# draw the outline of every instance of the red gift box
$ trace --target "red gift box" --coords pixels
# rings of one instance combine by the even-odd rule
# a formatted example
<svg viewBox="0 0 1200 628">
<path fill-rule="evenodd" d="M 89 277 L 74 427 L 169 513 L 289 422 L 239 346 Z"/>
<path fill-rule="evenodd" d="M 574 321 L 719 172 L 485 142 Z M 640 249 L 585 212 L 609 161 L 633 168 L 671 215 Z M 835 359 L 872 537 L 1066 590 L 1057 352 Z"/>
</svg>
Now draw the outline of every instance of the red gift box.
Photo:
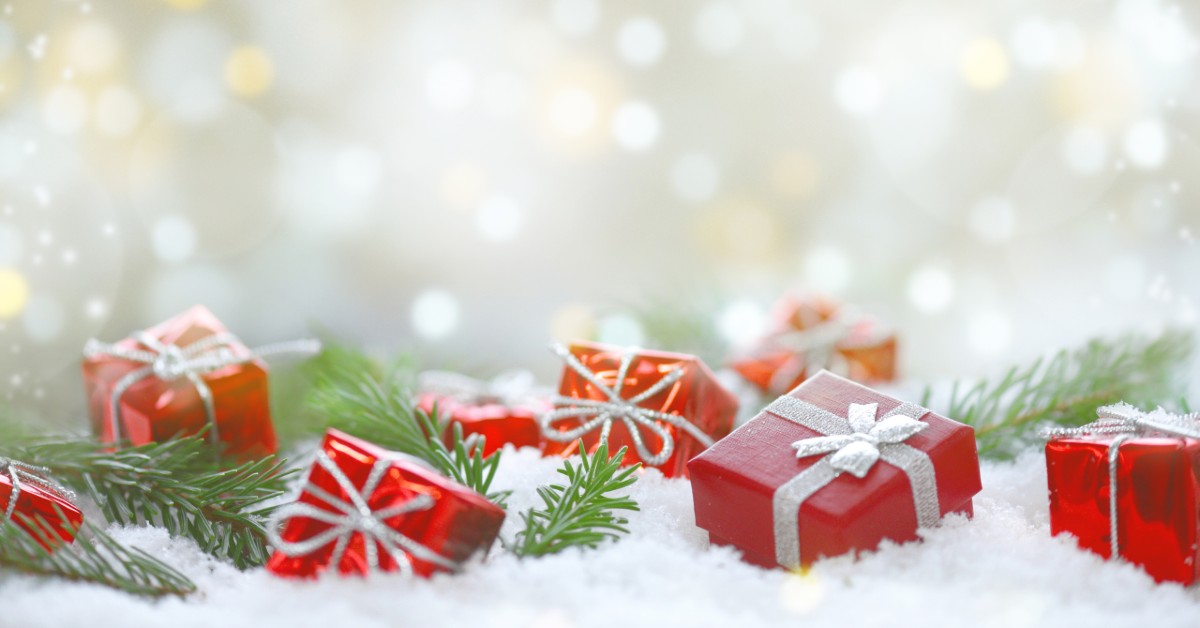
<svg viewBox="0 0 1200 628">
<path fill-rule="evenodd" d="M 265 567 L 279 576 L 312 577 L 332 568 L 343 574 L 365 575 L 372 571 L 395 571 L 425 577 L 440 571 L 454 571 L 475 552 L 486 552 L 497 536 L 506 513 L 479 494 L 432 471 L 415 458 L 388 450 L 332 429 L 326 435 L 298 502 L 276 510 L 270 527 L 275 551 Z"/>
<path fill-rule="evenodd" d="M 768 337 L 747 356 L 732 361 L 731 368 L 762 391 L 779 395 L 787 392 L 805 380 L 809 374 L 825 368 L 856 381 L 867 383 L 887 382 L 895 379 L 896 363 L 896 336 L 877 319 L 828 297 L 817 295 L 788 295 L 775 305 L 773 316 L 774 324 Z"/>
<path fill-rule="evenodd" d="M 824 370 L 773 403 L 749 422 L 689 462 L 697 525 L 709 531 L 711 542 L 739 547 L 748 563 L 795 568 L 826 556 L 876 548 L 884 538 L 900 542 L 917 539 L 918 528 L 932 526 L 948 513 L 972 514 L 972 498 L 981 488 L 974 429 L 912 404 L 904 403 Z"/>
<path fill-rule="evenodd" d="M 1052 534 L 1071 533 L 1082 547 L 1110 559 L 1114 554 L 1140 566 L 1158 582 L 1173 581 L 1188 585 L 1196 581 L 1198 565 L 1198 508 L 1200 497 L 1200 424 L 1183 417 L 1173 417 L 1163 412 L 1144 414 L 1127 405 L 1100 408 L 1101 421 L 1089 427 L 1056 431 L 1059 436 L 1049 441 L 1045 448 Z M 1114 513 L 1117 535 L 1113 536 Z"/>
<path fill-rule="evenodd" d="M 724 388 L 704 363 L 692 355 L 620 348 L 595 343 L 577 342 L 567 348 L 557 344 L 554 350 L 566 361 L 554 410 L 542 416 L 542 432 L 545 452 L 565 456 L 577 454 L 580 440 L 589 453 L 607 440 L 611 452 L 628 446 L 622 465 L 639 463 L 657 468 L 668 477 L 687 477 L 687 460 L 728 434 L 733 426 L 738 404 L 736 397 Z"/>
<path fill-rule="evenodd" d="M 82 368 L 93 428 L 103 442 L 127 441 L 136 446 L 208 430 L 209 438 L 235 459 L 253 459 L 276 452 L 277 442 L 270 415 L 266 364 L 205 308 L 199 305 L 161 324 L 110 345 L 91 340 L 86 348 Z M 274 352 L 314 353 L 317 349 L 316 341 L 298 341 L 294 347 L 276 346 Z"/>
<path fill-rule="evenodd" d="M 418 407 L 431 414 L 435 406 L 445 422 L 444 442 L 451 447 L 454 425 L 460 425 L 464 436 L 478 435 L 487 438 L 482 453 L 486 456 L 508 444 L 518 447 L 539 447 L 541 442 L 539 416 L 553 408 L 547 396 L 539 395 L 535 389 L 532 374 L 523 371 L 503 374 L 488 383 L 455 373 L 428 371 L 418 376 Z"/>
<path fill-rule="evenodd" d="M 12 521 L 33 536 L 46 550 L 53 550 L 56 538 L 69 543 L 74 539 L 83 521 L 83 514 L 73 502 L 69 491 L 46 478 L 44 469 L 9 460 L 0 460 L 0 511 L 5 519 Z"/>
</svg>

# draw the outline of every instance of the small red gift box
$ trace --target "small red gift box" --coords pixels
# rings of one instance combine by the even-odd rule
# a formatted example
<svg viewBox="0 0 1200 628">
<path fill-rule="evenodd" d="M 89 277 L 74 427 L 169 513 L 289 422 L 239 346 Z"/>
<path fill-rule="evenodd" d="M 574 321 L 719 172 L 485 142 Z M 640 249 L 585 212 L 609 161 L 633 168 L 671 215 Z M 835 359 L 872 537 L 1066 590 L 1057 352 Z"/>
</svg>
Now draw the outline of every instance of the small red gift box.
<svg viewBox="0 0 1200 628">
<path fill-rule="evenodd" d="M 454 426 L 460 425 L 464 436 L 478 435 L 486 438 L 482 453 L 486 456 L 508 444 L 518 447 L 539 447 L 541 442 L 539 416 L 553 408 L 547 396 L 538 395 L 531 374 L 523 371 L 503 374 L 490 382 L 485 382 L 454 373 L 427 370 L 418 377 L 418 407 L 430 414 L 436 407 L 446 426 L 443 438 L 447 446 L 451 446 Z"/>
<path fill-rule="evenodd" d="M 113 344 L 88 342 L 82 367 L 93 428 L 103 442 L 127 441 L 139 445 L 197 433 L 207 429 L 209 438 L 223 447 L 225 454 L 238 459 L 253 459 L 276 452 L 277 442 L 270 415 L 266 364 L 232 334 L 206 309 L 198 305 L 168 321 Z M 308 348 L 295 350 L 308 353 Z"/>
<path fill-rule="evenodd" d="M 917 539 L 917 528 L 933 526 L 948 512 L 972 514 L 972 498 L 981 488 L 974 430 L 913 404 L 905 403 L 823 370 L 767 407 L 753 419 L 689 462 L 697 525 L 709 531 L 711 542 L 739 547 L 748 563 L 796 568 L 826 556 L 876 548 L 882 540 L 906 541 Z"/>
<path fill-rule="evenodd" d="M 1101 422 L 1092 426 L 1058 432 L 1063 435 L 1049 441 L 1045 449 L 1050 502 L 1050 521 L 1052 534 L 1071 533 L 1082 547 L 1110 559 L 1115 554 L 1141 567 L 1158 582 L 1173 581 L 1188 585 L 1197 580 L 1200 488 L 1200 425 L 1192 425 L 1164 413 L 1143 414 L 1126 405 L 1101 408 Z M 1100 425 L 1117 431 L 1098 430 L 1088 433 Z"/>
<path fill-rule="evenodd" d="M 744 378 L 766 393 L 784 394 L 805 380 L 808 375 L 822 369 L 828 369 L 856 381 L 867 383 L 887 382 L 895 379 L 896 351 L 896 336 L 878 320 L 830 298 L 818 295 L 787 295 L 775 306 L 773 315 L 774 325 L 768 337 L 747 356 L 735 360 L 729 365 Z"/>
<path fill-rule="evenodd" d="M 554 349 L 566 362 L 554 411 L 542 415 L 542 432 L 545 452 L 566 456 L 578 453 L 579 441 L 590 452 L 607 440 L 611 451 L 628 446 L 622 465 L 639 463 L 657 468 L 668 477 L 687 477 L 687 460 L 728 434 L 732 428 L 738 405 L 736 397 L 722 386 L 704 363 L 692 355 L 620 348 L 595 343 L 577 342 L 567 348 L 557 344 Z"/>
<path fill-rule="evenodd" d="M 0 508 L 4 519 L 12 521 L 33 536 L 46 550 L 53 550 L 55 537 L 65 542 L 71 542 L 82 525 L 84 515 L 72 501 L 68 491 L 48 479 L 44 474 L 45 470 L 39 467 L 31 467 L 19 462 L 0 459 Z"/>
<path fill-rule="evenodd" d="M 265 567 L 276 575 L 292 577 L 313 577 L 332 568 L 343 574 L 367 575 L 370 571 L 399 572 L 425 577 L 440 571 L 454 571 L 475 552 L 486 552 L 497 536 L 506 513 L 479 494 L 432 471 L 415 458 L 388 450 L 332 429 L 328 431 L 298 501 L 275 511 L 270 527 L 275 552 Z"/>
</svg>

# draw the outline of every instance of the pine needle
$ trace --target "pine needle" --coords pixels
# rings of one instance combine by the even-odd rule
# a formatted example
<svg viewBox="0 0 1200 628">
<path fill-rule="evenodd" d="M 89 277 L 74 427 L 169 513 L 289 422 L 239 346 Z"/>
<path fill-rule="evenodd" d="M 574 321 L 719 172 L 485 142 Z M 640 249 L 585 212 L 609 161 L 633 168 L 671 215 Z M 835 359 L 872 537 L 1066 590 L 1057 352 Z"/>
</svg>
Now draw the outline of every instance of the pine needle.
<svg viewBox="0 0 1200 628">
<path fill-rule="evenodd" d="M 594 548 L 607 539 L 615 540 L 628 533 L 627 520 L 614 514 L 616 510 L 639 511 L 637 503 L 629 496 L 611 496 L 612 492 L 628 487 L 636 482 L 634 474 L 641 466 L 635 465 L 621 470 L 621 462 L 626 451 L 624 447 L 613 457 L 608 457 L 608 446 L 605 442 L 591 456 L 583 452 L 577 467 L 568 458 L 557 472 L 566 477 L 568 483 L 539 487 L 537 492 L 543 503 L 543 508 L 532 508 L 520 514 L 525 525 L 510 548 L 518 557 L 541 556 L 560 552 L 570 547 Z"/>
<path fill-rule="evenodd" d="M 1192 352 L 1193 339 L 1190 333 L 1174 330 L 1153 339 L 1131 335 L 1108 340 L 1095 339 L 1074 350 L 1063 350 L 1047 359 L 1039 359 L 1027 365 L 1012 367 L 997 380 L 986 380 L 970 385 L 954 383 L 944 415 L 975 427 L 981 457 L 1010 458 L 1036 440 L 1035 434 L 1043 425 L 1077 426 L 1094 420 L 1096 407 L 1120 401 L 1151 407 L 1169 404 L 1181 397 L 1183 387 L 1179 379 Z M 930 401 L 931 390 L 926 388 L 925 405 Z"/>
</svg>

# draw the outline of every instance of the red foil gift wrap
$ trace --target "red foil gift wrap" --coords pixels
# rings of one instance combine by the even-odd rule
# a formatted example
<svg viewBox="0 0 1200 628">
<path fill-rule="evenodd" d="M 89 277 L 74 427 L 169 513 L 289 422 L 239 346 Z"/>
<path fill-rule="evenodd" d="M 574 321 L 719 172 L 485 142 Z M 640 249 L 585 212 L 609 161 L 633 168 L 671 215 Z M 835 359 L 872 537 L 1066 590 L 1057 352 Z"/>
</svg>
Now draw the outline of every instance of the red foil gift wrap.
<svg viewBox="0 0 1200 628">
<path fill-rule="evenodd" d="M 229 332 L 221 322 L 202 306 L 197 306 L 168 321 L 110 345 L 91 340 L 86 348 L 82 369 L 93 428 L 103 442 L 127 442 L 140 445 L 208 430 L 209 437 L 234 459 L 252 459 L 276 452 L 277 442 L 270 415 L 266 364 L 259 356 Z M 277 353 L 315 353 L 319 346 L 313 341 L 298 341 L 267 348 Z"/>
<path fill-rule="evenodd" d="M 566 362 L 554 411 L 541 416 L 545 452 L 567 456 L 577 453 L 580 441 L 589 453 L 607 440 L 611 452 L 628 446 L 622 465 L 639 463 L 657 468 L 667 477 L 687 477 L 687 460 L 728 434 L 732 428 L 738 405 L 736 397 L 722 386 L 704 363 L 692 355 L 619 348 L 595 343 L 578 342 L 566 347 L 555 345 L 554 349 Z"/>
<path fill-rule="evenodd" d="M 820 557 L 876 548 L 884 538 L 899 542 L 918 539 L 917 529 L 934 525 L 948 513 L 972 514 L 972 497 L 982 489 L 973 429 L 912 404 L 903 402 L 823 370 L 766 408 L 762 412 L 689 463 L 697 525 L 708 531 L 712 542 L 742 549 L 745 560 L 756 565 L 795 568 L 810 564 Z"/>
<path fill-rule="evenodd" d="M 486 456 L 508 444 L 518 447 L 540 447 L 541 439 L 539 416 L 553 408 L 548 395 L 536 390 L 532 374 L 524 371 L 505 373 L 490 381 L 482 381 L 459 374 L 439 371 L 428 371 L 418 375 L 418 407 L 429 413 L 436 407 L 446 426 L 443 436 L 447 446 L 451 446 L 454 426 L 460 425 L 465 438 L 475 434 L 486 438 L 482 454 Z"/>
<path fill-rule="evenodd" d="M 73 541 L 84 520 L 82 512 L 73 502 L 73 495 L 66 489 L 48 479 L 45 468 L 31 466 L 15 461 L 0 458 L 0 506 L 4 519 L 11 521 L 32 535 L 47 550 L 53 550 L 57 539 L 68 543 Z"/>
<path fill-rule="evenodd" d="M 426 577 L 436 572 L 454 571 L 473 554 L 486 551 L 497 537 L 506 513 L 479 494 L 432 471 L 412 457 L 382 448 L 332 429 L 328 431 L 298 501 L 275 511 L 271 524 L 272 544 L 277 548 L 265 567 L 278 576 L 309 578 L 333 569 L 342 574 L 366 575 L 373 571 L 394 572 Z"/>
<path fill-rule="evenodd" d="M 767 338 L 748 355 L 731 361 L 730 367 L 762 391 L 778 395 L 785 393 L 801 383 L 811 374 L 825 368 L 857 381 L 869 384 L 892 381 L 896 372 L 896 336 L 878 320 L 836 300 L 818 295 L 792 296 L 788 295 L 774 307 L 773 327 Z"/>
<path fill-rule="evenodd" d="M 1052 534 L 1070 533 L 1083 548 L 1110 559 L 1115 555 L 1142 568 L 1158 582 L 1170 581 L 1189 585 L 1197 580 L 1200 483 L 1200 424 L 1192 417 L 1172 417 L 1163 412 L 1144 414 L 1126 405 L 1100 408 L 1101 420 L 1084 428 L 1061 430 L 1045 445 Z"/>
</svg>

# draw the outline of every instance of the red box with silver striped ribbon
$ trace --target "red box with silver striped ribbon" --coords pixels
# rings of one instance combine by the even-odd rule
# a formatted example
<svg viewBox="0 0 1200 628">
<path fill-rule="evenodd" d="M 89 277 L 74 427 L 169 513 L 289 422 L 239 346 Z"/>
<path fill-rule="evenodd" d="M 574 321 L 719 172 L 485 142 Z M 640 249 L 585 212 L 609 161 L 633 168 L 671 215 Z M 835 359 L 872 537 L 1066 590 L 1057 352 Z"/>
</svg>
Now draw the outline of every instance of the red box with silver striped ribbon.
<svg viewBox="0 0 1200 628">
<path fill-rule="evenodd" d="M 943 516 L 952 513 L 972 514 L 972 498 L 981 488 L 974 429 L 910 403 L 906 403 L 823 370 L 764 409 L 757 416 L 689 462 L 697 525 L 709 531 L 711 542 L 740 548 L 746 561 L 763 566 L 802 567 L 821 557 L 874 549 L 885 539 L 900 542 L 918 539 L 918 529 L 937 525 Z"/>
</svg>

